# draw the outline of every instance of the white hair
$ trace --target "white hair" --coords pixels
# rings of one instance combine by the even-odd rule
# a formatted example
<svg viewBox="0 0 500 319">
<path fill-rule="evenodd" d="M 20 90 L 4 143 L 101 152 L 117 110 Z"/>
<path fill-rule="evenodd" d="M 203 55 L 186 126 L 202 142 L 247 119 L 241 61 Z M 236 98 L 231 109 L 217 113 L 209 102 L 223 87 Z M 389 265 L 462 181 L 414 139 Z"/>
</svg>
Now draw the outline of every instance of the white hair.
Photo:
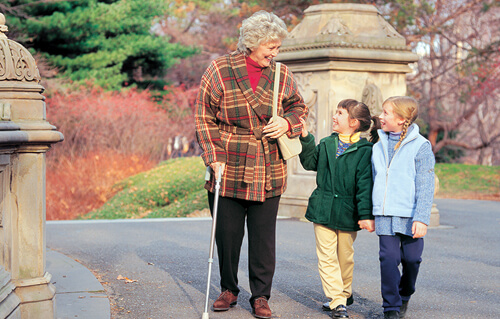
<svg viewBox="0 0 500 319">
<path fill-rule="evenodd" d="M 283 41 L 288 35 L 288 31 L 283 20 L 281 19 L 273 13 L 262 10 L 255 13 L 251 16 L 243 21 L 240 30 L 240 35 L 237 47 L 237 51 L 244 53 L 247 56 L 262 44 L 278 40 Z"/>
</svg>

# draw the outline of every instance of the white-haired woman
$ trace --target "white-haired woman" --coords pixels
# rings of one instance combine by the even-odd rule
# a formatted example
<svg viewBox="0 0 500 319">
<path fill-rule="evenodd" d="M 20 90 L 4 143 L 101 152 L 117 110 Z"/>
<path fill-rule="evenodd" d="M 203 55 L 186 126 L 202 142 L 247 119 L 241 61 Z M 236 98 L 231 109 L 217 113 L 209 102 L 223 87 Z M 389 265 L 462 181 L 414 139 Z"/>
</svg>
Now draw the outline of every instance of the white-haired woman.
<svg viewBox="0 0 500 319">
<path fill-rule="evenodd" d="M 221 280 L 221 293 L 213 305 L 214 311 L 224 311 L 236 304 L 239 291 L 237 274 L 241 247 L 246 219 L 248 235 L 248 261 L 251 296 L 250 300 L 254 316 L 258 318 L 270 318 L 272 314 L 268 304 L 275 267 L 275 238 L 276 220 L 280 197 L 286 188 L 287 166 L 279 151 L 276 139 L 285 133 L 292 137 L 300 135 L 302 126 L 300 118 L 306 116 L 307 109 L 299 92 L 295 81 L 287 66 L 282 66 L 280 73 L 280 97 L 278 105 L 278 120 L 272 121 L 272 97 L 275 69 L 274 59 L 278 53 L 282 41 L 288 34 L 285 23 L 273 13 L 260 11 L 243 21 L 237 51 L 214 60 L 203 75 L 196 103 L 196 128 L 198 141 L 203 151 L 202 157 L 206 165 L 211 167 L 214 172 L 223 171 L 218 211 L 216 238 Z M 216 174 L 212 174 L 212 179 L 204 186 L 208 190 L 209 204 L 213 207 Z"/>
</svg>

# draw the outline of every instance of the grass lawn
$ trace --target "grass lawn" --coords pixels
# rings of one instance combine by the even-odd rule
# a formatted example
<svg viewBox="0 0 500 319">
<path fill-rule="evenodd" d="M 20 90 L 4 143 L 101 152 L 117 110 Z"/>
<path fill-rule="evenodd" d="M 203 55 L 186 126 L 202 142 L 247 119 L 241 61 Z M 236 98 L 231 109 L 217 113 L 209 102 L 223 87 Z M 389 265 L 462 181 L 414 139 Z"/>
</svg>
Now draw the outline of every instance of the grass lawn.
<svg viewBox="0 0 500 319">
<path fill-rule="evenodd" d="M 126 179 L 115 186 L 116 194 L 100 208 L 85 215 L 81 219 L 151 218 L 174 217 L 183 217 L 189 215 L 203 215 L 207 213 L 208 209 L 206 190 L 203 188 L 204 184 L 205 167 L 200 157 L 188 157 L 170 160 L 160 163 L 157 167 Z M 454 164 L 436 164 L 436 173 L 440 182 L 440 187 L 436 198 L 450 198 L 496 200 L 500 200 L 500 166 L 491 167 L 474 165 Z"/>
<path fill-rule="evenodd" d="M 436 196 L 438 198 L 454 198 L 469 199 L 492 200 L 500 200 L 500 166 L 488 166 L 457 164 L 442 164 L 436 164 L 435 172 L 439 179 L 439 191 Z"/>
</svg>

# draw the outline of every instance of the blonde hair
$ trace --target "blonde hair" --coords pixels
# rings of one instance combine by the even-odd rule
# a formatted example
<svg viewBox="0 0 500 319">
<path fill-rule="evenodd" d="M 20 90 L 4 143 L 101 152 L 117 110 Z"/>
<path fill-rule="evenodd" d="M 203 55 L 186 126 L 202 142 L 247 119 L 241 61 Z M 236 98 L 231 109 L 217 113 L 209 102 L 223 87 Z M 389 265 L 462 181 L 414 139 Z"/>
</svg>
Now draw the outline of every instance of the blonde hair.
<svg viewBox="0 0 500 319">
<path fill-rule="evenodd" d="M 398 149 L 401 143 L 406 136 L 408 129 L 413 122 L 417 119 L 418 115 L 418 102 L 414 98 L 405 96 L 395 96 L 389 98 L 385 100 L 383 104 L 390 103 L 393 107 L 393 112 L 397 115 L 404 120 L 402 131 L 400 138 L 394 149 Z"/>
<path fill-rule="evenodd" d="M 247 56 L 262 44 L 278 40 L 283 41 L 288 35 L 287 27 L 281 18 L 272 13 L 262 10 L 255 13 L 251 16 L 243 21 L 240 30 L 240 35 L 237 47 L 237 51 L 243 53 Z"/>
</svg>

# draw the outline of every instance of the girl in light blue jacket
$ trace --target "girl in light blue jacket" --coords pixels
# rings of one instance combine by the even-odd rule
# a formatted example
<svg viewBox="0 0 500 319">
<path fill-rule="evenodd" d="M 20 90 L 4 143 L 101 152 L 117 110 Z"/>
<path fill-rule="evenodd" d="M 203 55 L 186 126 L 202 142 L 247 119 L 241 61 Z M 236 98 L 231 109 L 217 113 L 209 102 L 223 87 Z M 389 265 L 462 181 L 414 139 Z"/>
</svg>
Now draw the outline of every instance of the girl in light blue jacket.
<svg viewBox="0 0 500 319">
<path fill-rule="evenodd" d="M 379 142 L 373 146 L 372 165 L 374 184 L 372 196 L 376 233 L 379 237 L 379 255 L 381 271 L 381 284 L 384 312 L 384 318 L 393 319 L 404 318 L 410 297 L 415 291 L 415 284 L 420 266 L 423 247 L 423 238 L 426 233 L 429 222 L 434 192 L 434 170 L 435 160 L 430 142 L 419 134 L 419 128 L 414 122 L 418 115 L 418 104 L 413 98 L 402 96 L 388 98 L 383 104 L 383 111 L 380 116 L 381 126 L 379 132 Z M 397 266 L 402 263 L 402 274 Z"/>
</svg>

